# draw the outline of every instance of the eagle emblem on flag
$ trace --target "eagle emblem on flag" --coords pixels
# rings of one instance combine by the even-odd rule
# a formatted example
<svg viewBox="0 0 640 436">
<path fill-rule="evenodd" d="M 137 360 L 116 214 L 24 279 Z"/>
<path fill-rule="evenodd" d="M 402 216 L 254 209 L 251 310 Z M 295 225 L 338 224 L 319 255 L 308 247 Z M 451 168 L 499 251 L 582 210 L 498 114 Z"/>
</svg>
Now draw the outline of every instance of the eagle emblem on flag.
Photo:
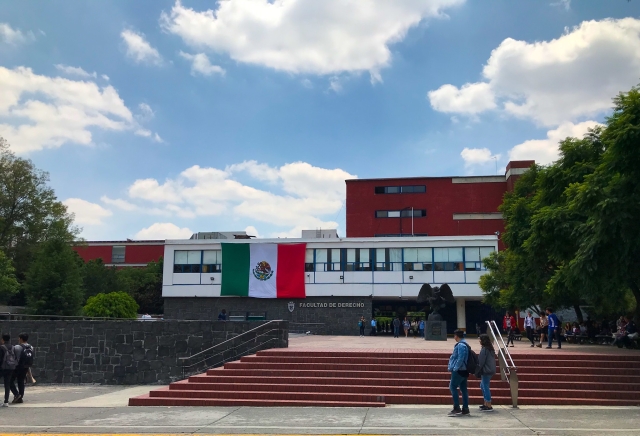
<svg viewBox="0 0 640 436">
<path fill-rule="evenodd" d="M 252 270 L 254 277 L 259 280 L 264 281 L 269 280 L 273 276 L 273 272 L 269 263 L 265 261 L 260 261 L 256 266 L 256 268 Z"/>
</svg>

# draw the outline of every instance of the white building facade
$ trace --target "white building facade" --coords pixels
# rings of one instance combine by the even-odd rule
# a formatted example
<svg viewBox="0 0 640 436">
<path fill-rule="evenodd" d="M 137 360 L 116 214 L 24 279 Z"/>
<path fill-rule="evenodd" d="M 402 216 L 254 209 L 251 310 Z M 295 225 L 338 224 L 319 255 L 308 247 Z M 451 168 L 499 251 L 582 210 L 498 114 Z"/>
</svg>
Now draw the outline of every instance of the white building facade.
<svg viewBox="0 0 640 436">
<path fill-rule="evenodd" d="M 346 318 L 364 316 L 368 319 L 372 316 L 373 307 L 377 304 L 415 301 L 422 285 L 428 283 L 434 286 L 449 283 L 456 300 L 456 328 L 466 328 L 466 302 L 482 300 L 482 293 L 478 285 L 479 278 L 487 272 L 481 260 L 498 249 L 498 236 L 456 236 L 452 237 L 290 239 L 220 240 L 169 240 L 165 243 L 163 282 L 163 296 L 165 300 L 165 313 L 170 317 L 207 318 L 214 316 L 220 308 L 229 307 L 231 311 L 242 312 L 245 305 L 248 312 L 256 312 L 263 307 L 268 319 L 283 319 L 287 314 L 283 309 L 287 304 L 277 300 L 251 299 L 244 297 L 220 297 L 221 281 L 224 268 L 221 243 L 246 243 L 253 244 L 276 243 L 306 243 L 305 282 L 306 299 L 320 304 L 321 309 L 326 302 L 328 310 L 337 301 L 355 303 L 359 310 L 341 315 Z M 294 302 L 299 311 L 290 311 L 292 320 L 315 320 L 319 323 L 334 323 L 338 317 L 336 312 L 299 313 L 306 308 L 301 302 Z M 349 319 L 345 328 L 349 330 Z"/>
</svg>

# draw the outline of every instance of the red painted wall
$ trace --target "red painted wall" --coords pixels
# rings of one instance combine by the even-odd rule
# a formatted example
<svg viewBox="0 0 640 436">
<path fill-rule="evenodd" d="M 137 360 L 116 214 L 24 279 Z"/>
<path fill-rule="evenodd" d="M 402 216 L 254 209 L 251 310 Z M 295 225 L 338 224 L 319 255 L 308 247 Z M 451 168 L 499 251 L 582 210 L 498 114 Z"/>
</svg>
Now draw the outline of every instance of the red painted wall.
<svg viewBox="0 0 640 436">
<path fill-rule="evenodd" d="M 399 210 L 409 207 L 427 210 L 427 217 L 414 217 L 414 234 L 425 233 L 431 236 L 488 235 L 504 231 L 503 220 L 453 220 L 453 213 L 496 213 L 507 188 L 506 182 L 453 184 L 451 176 L 446 178 L 411 178 L 376 180 L 347 180 L 346 220 L 347 228 L 347 237 L 372 237 L 377 234 L 399 234 L 402 225 L 402 234 L 411 234 L 411 218 L 375 218 L 375 210 Z M 426 193 L 388 194 L 375 194 L 375 186 L 405 186 L 408 185 L 426 185 Z"/>
<path fill-rule="evenodd" d="M 164 254 L 164 245 L 128 245 L 124 243 L 116 243 L 112 245 L 122 246 L 126 246 L 125 253 L 125 264 L 147 264 L 153 261 L 159 260 Z M 108 245 L 92 245 L 90 241 L 87 246 L 75 246 L 73 248 L 85 262 L 96 259 L 101 258 L 104 263 L 110 264 L 112 260 L 112 246 Z"/>
</svg>

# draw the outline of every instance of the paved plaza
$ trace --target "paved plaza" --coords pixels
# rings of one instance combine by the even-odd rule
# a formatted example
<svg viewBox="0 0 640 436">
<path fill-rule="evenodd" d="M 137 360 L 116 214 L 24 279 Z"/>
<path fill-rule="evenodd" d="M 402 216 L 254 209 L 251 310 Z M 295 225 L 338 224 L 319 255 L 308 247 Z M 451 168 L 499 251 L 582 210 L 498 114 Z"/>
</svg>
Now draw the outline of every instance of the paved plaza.
<svg viewBox="0 0 640 436">
<path fill-rule="evenodd" d="M 334 434 L 517 435 L 640 435 L 640 407 L 577 407 L 570 404 L 563 406 L 523 406 L 517 410 L 506 406 L 497 406 L 494 413 L 485 414 L 472 410 L 471 417 L 446 417 L 449 407 L 439 406 L 389 406 L 382 408 L 304 408 L 206 407 L 202 408 L 162 407 L 127 407 L 128 398 L 148 392 L 149 386 L 128 387 L 83 385 L 59 385 L 55 386 L 35 386 L 28 389 L 26 403 L 0 410 L 0 434 L 282 434 Z M 289 347 L 312 349 L 388 349 L 450 351 L 453 342 L 428 342 L 413 338 L 355 337 L 300 336 L 291 338 Z M 553 353 L 591 352 L 601 354 L 616 353 L 640 353 L 636 350 L 623 350 L 613 347 L 568 344 L 563 350 L 532 349 L 524 341 L 509 350 L 538 354 Z"/>
</svg>

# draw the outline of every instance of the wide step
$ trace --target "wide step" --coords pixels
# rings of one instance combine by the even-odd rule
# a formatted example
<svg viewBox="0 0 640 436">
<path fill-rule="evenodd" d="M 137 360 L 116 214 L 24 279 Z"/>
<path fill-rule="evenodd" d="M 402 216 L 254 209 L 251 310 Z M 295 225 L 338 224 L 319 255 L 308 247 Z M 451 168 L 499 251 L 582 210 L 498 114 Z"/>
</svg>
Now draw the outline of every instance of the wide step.
<svg viewBox="0 0 640 436">
<path fill-rule="evenodd" d="M 181 381 L 143 396 L 130 399 L 131 406 L 249 406 L 274 407 L 278 406 L 355 407 L 383 407 L 387 404 L 428 404 L 451 405 L 449 386 L 450 374 L 447 370 L 449 354 L 397 350 L 385 351 L 334 351 L 275 349 L 262 351 Z M 518 369 L 520 405 L 640 406 L 640 355 L 601 355 L 578 353 L 555 354 L 549 353 L 542 360 L 530 354 L 514 354 L 513 358 Z M 496 375 L 491 384 L 493 402 L 497 405 L 510 405 L 511 401 L 509 384 Z M 468 382 L 470 402 L 475 404 L 483 401 L 478 379 L 471 375 Z"/>
</svg>

